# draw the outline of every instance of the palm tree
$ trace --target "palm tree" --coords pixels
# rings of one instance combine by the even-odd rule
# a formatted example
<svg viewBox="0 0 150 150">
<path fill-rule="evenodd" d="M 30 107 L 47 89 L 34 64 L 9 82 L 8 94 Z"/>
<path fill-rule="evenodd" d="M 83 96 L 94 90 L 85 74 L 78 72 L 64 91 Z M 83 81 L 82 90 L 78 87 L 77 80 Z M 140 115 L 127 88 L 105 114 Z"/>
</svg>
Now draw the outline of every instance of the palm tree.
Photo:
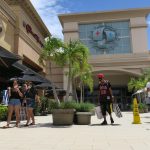
<svg viewBox="0 0 150 150">
<path fill-rule="evenodd" d="M 54 37 L 51 37 L 47 38 L 47 39 L 44 45 L 44 48 L 40 56 L 39 61 L 42 65 L 46 65 L 45 64 L 44 60 L 51 60 L 49 61 L 50 65 L 50 74 L 52 78 L 51 65 L 51 61 L 53 61 L 59 64 L 61 64 L 60 61 L 59 59 L 58 61 L 58 56 L 59 56 L 61 52 L 60 48 L 63 46 L 63 42 L 59 39 Z M 55 100 L 60 104 L 59 98 L 58 98 L 54 83 L 52 81 L 52 87 Z"/>
<path fill-rule="evenodd" d="M 91 73 L 92 69 L 91 65 L 88 64 L 87 59 L 86 57 L 84 60 L 83 58 L 83 61 L 79 63 L 79 62 L 75 64 L 74 68 L 73 66 L 74 80 L 73 79 L 74 83 L 74 89 L 76 92 L 76 83 L 75 85 L 76 81 L 75 83 L 76 78 L 78 78 L 80 83 L 80 94 L 81 92 L 80 97 L 80 102 L 84 101 L 84 85 L 87 85 L 90 89 L 91 93 L 93 90 L 93 84 L 92 71 Z"/>
<path fill-rule="evenodd" d="M 93 90 L 93 81 L 91 69 L 91 68 L 90 64 L 89 67 L 88 65 L 86 69 L 85 67 L 85 72 L 82 74 L 81 79 L 82 83 L 81 81 L 82 85 L 81 83 L 81 88 L 85 86 L 83 85 L 87 85 L 90 89 L 90 92 L 94 91 Z M 84 93 L 83 92 L 85 91 L 81 92 L 81 97 L 82 95 L 81 99 L 81 102 L 84 101 Z"/>
<path fill-rule="evenodd" d="M 82 62 L 83 60 L 88 58 L 89 51 L 88 48 L 79 41 L 71 41 L 70 39 L 69 43 L 65 43 L 63 42 L 59 39 L 53 37 L 49 37 L 46 41 L 44 47 L 44 48 L 41 55 L 40 60 L 41 63 L 44 64 L 44 61 L 42 60 L 48 60 L 53 61 L 57 64 L 62 67 L 68 66 L 68 70 L 67 74 L 68 78 L 67 91 L 66 96 L 66 100 L 67 102 L 69 98 L 70 88 L 71 80 L 73 77 L 73 68 L 78 62 Z M 54 85 L 53 84 L 53 89 L 54 95 L 56 100 L 59 101 L 56 92 Z"/>
<path fill-rule="evenodd" d="M 64 48 L 64 52 L 63 55 L 65 56 L 66 60 L 66 65 L 68 65 L 68 82 L 67 89 L 66 98 L 66 102 L 69 98 L 70 88 L 70 85 L 74 75 L 73 71 L 74 65 L 75 67 L 78 63 L 83 61 L 83 60 L 88 58 L 89 52 L 88 48 L 79 41 L 71 41 L 70 39 L 69 44 L 68 42 Z"/>
<path fill-rule="evenodd" d="M 144 69 L 143 75 L 139 76 L 141 77 L 135 78 L 131 78 L 128 84 L 128 90 L 131 91 L 135 92 L 136 91 L 145 87 L 147 82 L 150 80 L 150 69 L 146 69 L 145 71 Z"/>
</svg>

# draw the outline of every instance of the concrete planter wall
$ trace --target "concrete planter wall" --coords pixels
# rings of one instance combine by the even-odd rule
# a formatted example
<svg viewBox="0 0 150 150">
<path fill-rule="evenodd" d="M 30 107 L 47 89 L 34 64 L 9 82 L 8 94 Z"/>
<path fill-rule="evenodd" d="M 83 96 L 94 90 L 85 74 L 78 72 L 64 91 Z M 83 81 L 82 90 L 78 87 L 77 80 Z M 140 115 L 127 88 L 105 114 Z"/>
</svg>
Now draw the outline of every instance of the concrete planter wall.
<svg viewBox="0 0 150 150">
<path fill-rule="evenodd" d="M 73 123 L 74 114 L 75 110 L 73 109 L 55 109 L 53 110 L 52 111 L 53 124 L 55 125 L 72 125 Z"/>
<path fill-rule="evenodd" d="M 91 124 L 91 117 L 92 113 L 90 112 L 78 112 L 76 113 L 77 119 L 77 124 L 82 125 L 87 125 Z"/>
</svg>

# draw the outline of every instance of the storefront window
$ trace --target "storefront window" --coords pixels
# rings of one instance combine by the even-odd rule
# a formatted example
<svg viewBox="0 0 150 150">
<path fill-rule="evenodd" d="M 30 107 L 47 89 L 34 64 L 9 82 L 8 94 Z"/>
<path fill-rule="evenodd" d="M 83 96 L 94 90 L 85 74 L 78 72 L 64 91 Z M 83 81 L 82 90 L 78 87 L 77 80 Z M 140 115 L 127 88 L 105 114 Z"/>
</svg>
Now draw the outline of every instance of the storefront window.
<svg viewBox="0 0 150 150">
<path fill-rule="evenodd" d="M 92 55 L 103 54 L 119 54 L 130 53 L 132 52 L 131 47 L 131 38 L 130 34 L 129 21 L 123 21 L 119 22 L 108 22 L 104 23 L 86 24 L 80 24 L 79 27 L 79 36 L 81 41 L 88 46 Z"/>
</svg>

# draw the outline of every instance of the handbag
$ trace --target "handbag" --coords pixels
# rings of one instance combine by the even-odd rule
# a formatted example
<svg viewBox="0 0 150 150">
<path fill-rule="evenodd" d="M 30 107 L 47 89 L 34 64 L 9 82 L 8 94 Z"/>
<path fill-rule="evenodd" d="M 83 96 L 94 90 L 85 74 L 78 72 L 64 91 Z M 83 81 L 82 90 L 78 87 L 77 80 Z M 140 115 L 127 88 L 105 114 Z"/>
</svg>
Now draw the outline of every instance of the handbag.
<svg viewBox="0 0 150 150">
<path fill-rule="evenodd" d="M 101 108 L 102 107 L 98 106 L 96 108 L 95 106 L 95 111 L 98 119 L 102 119 L 103 117 L 102 113 Z"/>
<path fill-rule="evenodd" d="M 120 109 L 117 103 L 113 104 L 113 110 L 116 116 L 119 118 L 123 117 Z"/>
<path fill-rule="evenodd" d="M 96 108 L 95 106 L 95 111 L 98 119 L 103 119 L 102 110 L 101 111 L 101 106 L 97 106 Z M 107 111 L 106 113 L 106 117 L 108 115 Z"/>
</svg>

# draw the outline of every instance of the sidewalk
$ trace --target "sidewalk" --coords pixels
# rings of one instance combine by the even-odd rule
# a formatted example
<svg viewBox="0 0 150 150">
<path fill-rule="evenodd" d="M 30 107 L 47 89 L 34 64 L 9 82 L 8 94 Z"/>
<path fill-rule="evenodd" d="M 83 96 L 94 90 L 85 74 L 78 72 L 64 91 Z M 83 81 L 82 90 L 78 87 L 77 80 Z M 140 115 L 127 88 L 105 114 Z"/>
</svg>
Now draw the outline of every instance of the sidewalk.
<svg viewBox="0 0 150 150">
<path fill-rule="evenodd" d="M 3 150 L 150 150 L 150 113 L 140 114 L 142 124 L 134 125 L 133 123 L 132 125 L 133 117 L 132 111 L 123 113 L 123 118 L 119 119 L 114 116 L 115 123 L 114 125 L 100 126 L 100 122 L 103 120 L 97 120 L 96 116 L 92 116 L 92 124 L 88 126 L 86 125 L 60 126 L 52 126 L 52 115 L 36 117 L 36 124 L 35 126 L 16 128 L 17 127 L 6 129 L 0 129 L 0 149 Z M 1 127 L 6 123 L 1 121 L 0 126 Z M 25 121 L 20 124 L 25 124 Z M 109 118 L 108 119 L 109 122 Z"/>
</svg>

